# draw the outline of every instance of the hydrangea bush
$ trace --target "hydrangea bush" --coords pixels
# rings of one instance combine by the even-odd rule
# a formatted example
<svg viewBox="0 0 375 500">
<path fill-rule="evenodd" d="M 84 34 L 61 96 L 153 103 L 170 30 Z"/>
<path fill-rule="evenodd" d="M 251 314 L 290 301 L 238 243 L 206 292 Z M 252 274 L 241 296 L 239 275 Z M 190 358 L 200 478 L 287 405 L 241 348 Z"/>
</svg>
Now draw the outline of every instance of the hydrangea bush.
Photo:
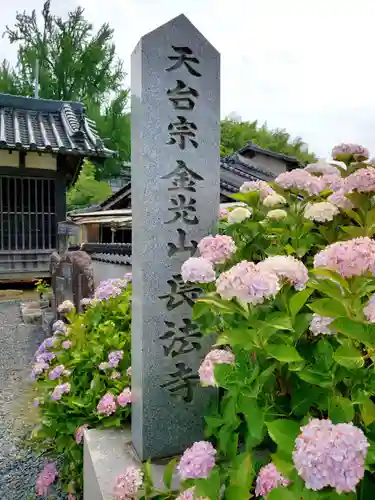
<svg viewBox="0 0 375 500">
<path fill-rule="evenodd" d="M 368 149 L 352 144 L 342 144 L 332 149 L 333 163 L 320 162 L 279 175 L 271 185 L 261 181 L 245 182 L 236 196 L 240 206 L 221 210 L 218 234 L 203 239 L 198 246 L 201 255 L 188 259 L 182 266 L 183 281 L 198 283 L 204 292 L 194 306 L 193 315 L 204 333 L 217 332 L 217 338 L 211 352 L 202 361 L 199 374 L 202 385 L 219 387 L 220 398 L 216 408 L 206 419 L 206 441 L 195 443 L 183 455 L 177 466 L 173 461 L 166 473 L 168 487 L 170 470 L 175 469 L 182 482 L 181 491 L 155 492 L 146 466 L 133 496 L 120 495 L 115 498 L 155 498 L 247 500 L 253 496 L 269 500 L 372 499 L 375 491 L 375 241 L 375 169 L 368 162 Z M 124 476 L 118 480 L 125 484 Z"/>
<path fill-rule="evenodd" d="M 39 451 L 46 453 L 51 459 L 60 458 L 58 470 L 53 462 L 48 463 L 37 479 L 36 490 L 38 496 L 47 495 L 49 486 L 58 478 L 65 487 L 71 500 L 82 498 L 83 480 L 83 432 L 85 428 L 112 427 L 119 427 L 129 420 L 131 398 L 130 381 L 130 367 L 131 277 L 121 280 L 109 280 L 101 283 L 96 290 L 93 298 L 84 300 L 85 312 L 77 315 L 71 302 L 65 301 L 60 308 L 60 312 L 64 314 L 64 319 L 54 323 L 52 336 L 43 342 L 36 353 L 32 374 L 35 384 L 36 397 L 34 403 L 39 408 L 40 424 L 32 433 L 32 441 Z"/>
</svg>

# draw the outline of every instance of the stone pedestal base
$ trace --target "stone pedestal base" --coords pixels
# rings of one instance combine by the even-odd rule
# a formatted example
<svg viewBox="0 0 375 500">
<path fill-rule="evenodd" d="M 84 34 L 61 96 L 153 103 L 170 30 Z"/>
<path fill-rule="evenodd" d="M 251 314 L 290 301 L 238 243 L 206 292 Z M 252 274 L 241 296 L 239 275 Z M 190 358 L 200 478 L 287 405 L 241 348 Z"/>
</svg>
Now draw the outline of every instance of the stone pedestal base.
<svg viewBox="0 0 375 500">
<path fill-rule="evenodd" d="M 130 428 L 102 430 L 94 429 L 84 431 L 84 500 L 113 500 L 113 489 L 115 482 L 116 476 L 123 473 L 127 467 L 132 466 L 139 467 L 141 464 L 132 445 L 131 438 L 131 433 Z M 163 480 L 164 468 L 170 459 L 163 461 L 159 461 L 152 464 L 153 478 L 156 488 L 163 489 Z M 178 476 L 173 477 L 173 487 L 178 488 Z"/>
</svg>

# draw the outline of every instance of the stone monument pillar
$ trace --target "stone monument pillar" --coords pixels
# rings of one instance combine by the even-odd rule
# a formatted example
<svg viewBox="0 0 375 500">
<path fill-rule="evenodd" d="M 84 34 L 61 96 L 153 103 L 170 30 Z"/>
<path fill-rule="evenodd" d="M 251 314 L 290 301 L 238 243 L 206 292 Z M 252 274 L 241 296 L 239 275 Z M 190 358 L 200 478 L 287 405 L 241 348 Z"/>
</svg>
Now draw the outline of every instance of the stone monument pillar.
<svg viewBox="0 0 375 500">
<path fill-rule="evenodd" d="M 141 38 L 132 55 L 131 77 L 132 103 L 132 268 L 133 276 L 132 347 L 132 442 L 141 460 L 162 458 L 178 454 L 194 441 L 203 437 L 203 418 L 208 402 L 208 392 L 200 387 L 197 371 L 200 363 L 209 348 L 210 340 L 202 337 L 192 318 L 192 304 L 201 291 L 195 285 L 183 283 L 180 273 L 182 263 L 189 257 L 195 255 L 199 240 L 212 232 L 217 220 L 219 207 L 220 159 L 220 54 L 183 14 Z"/>
</svg>

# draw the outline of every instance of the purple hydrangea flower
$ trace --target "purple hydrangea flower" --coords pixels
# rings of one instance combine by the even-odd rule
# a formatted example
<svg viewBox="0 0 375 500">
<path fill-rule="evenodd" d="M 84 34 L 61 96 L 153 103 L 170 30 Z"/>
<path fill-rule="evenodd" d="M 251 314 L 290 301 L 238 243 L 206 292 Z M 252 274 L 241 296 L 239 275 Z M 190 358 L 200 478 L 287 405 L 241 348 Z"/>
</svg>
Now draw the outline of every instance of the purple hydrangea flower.
<svg viewBox="0 0 375 500">
<path fill-rule="evenodd" d="M 57 379 L 64 373 L 65 369 L 64 365 L 59 365 L 57 366 L 51 370 L 48 376 L 49 379 L 51 380 L 55 380 Z"/>
<path fill-rule="evenodd" d="M 123 355 L 124 355 L 123 351 L 119 350 L 120 351 L 112 351 L 108 356 L 108 360 L 111 367 L 117 367 L 120 361 L 123 359 Z"/>
<path fill-rule="evenodd" d="M 312 419 L 309 423 L 301 428 L 301 433 L 296 440 L 293 460 L 298 473 L 305 482 L 307 488 L 316 491 L 322 490 L 326 487 L 333 487 L 337 493 L 354 492 L 358 484 L 364 475 L 364 461 L 368 450 L 369 444 L 362 430 L 356 427 L 351 423 L 340 423 L 335 425 L 329 420 Z"/>
</svg>

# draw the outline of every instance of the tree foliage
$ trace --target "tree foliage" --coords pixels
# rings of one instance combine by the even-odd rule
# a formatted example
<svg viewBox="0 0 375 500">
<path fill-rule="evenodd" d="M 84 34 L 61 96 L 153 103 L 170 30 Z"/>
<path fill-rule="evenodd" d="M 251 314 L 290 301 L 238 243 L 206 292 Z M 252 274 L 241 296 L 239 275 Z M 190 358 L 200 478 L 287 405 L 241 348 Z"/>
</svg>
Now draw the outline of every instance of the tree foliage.
<svg viewBox="0 0 375 500">
<path fill-rule="evenodd" d="M 221 123 L 221 155 L 226 156 L 243 147 L 250 141 L 265 149 L 295 157 L 303 162 L 311 162 L 315 160 L 315 155 L 308 152 L 307 146 L 300 137 L 292 139 L 289 133 L 284 129 L 278 129 L 272 130 L 268 128 L 266 123 L 259 127 L 257 119 L 253 122 L 247 121 L 243 122 L 226 118 Z"/>
<path fill-rule="evenodd" d="M 30 96 L 34 93 L 36 60 L 39 60 L 39 97 L 48 99 L 83 102 L 86 106 L 88 115 L 97 121 L 98 131 L 105 140 L 107 146 L 119 152 L 119 159 L 108 159 L 97 172 L 99 177 L 108 178 L 120 172 L 123 162 L 130 160 L 130 133 L 128 109 L 128 92 L 124 87 L 125 74 L 122 61 L 117 58 L 115 46 L 113 42 L 113 29 L 105 22 L 96 33 L 92 25 L 84 16 L 84 8 L 78 7 L 64 19 L 52 13 L 51 0 L 46 0 L 43 6 L 40 19 L 35 10 L 30 12 L 17 13 L 14 26 L 7 26 L 4 34 L 11 44 L 18 44 L 17 66 L 13 69 L 6 60 L 0 68 L 0 91 L 15 94 Z"/>
<path fill-rule="evenodd" d="M 82 208 L 103 202 L 112 192 L 108 184 L 102 181 L 98 181 L 95 177 L 95 167 L 89 162 L 86 160 L 76 183 L 70 190 L 67 195 L 67 201 L 68 209 L 71 210 Z"/>
</svg>

